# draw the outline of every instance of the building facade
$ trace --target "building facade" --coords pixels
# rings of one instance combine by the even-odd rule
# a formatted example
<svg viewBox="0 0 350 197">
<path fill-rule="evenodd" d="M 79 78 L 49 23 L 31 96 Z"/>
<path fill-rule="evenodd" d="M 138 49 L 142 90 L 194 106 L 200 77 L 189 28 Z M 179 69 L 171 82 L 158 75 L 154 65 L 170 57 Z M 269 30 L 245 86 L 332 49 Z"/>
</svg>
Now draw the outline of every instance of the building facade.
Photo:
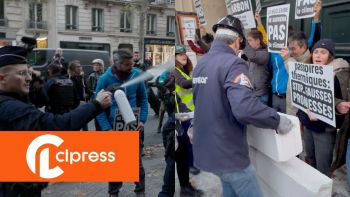
<svg viewBox="0 0 350 197">
<path fill-rule="evenodd" d="M 116 49 L 127 48 L 133 51 L 139 51 L 141 54 L 153 59 L 159 61 L 159 57 L 162 61 L 172 52 L 175 38 L 175 0 L 62 0 L 0 0 L 0 45 L 13 45 L 23 36 L 29 36 L 43 39 L 47 38 L 47 47 L 52 48 L 68 48 L 98 50 L 103 50 L 111 52 Z"/>
</svg>

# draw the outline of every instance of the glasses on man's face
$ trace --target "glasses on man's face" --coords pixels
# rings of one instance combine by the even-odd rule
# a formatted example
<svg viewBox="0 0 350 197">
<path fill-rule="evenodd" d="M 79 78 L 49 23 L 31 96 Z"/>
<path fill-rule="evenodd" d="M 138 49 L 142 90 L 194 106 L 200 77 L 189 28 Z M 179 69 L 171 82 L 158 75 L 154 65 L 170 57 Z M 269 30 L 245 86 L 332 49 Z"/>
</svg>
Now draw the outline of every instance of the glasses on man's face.
<svg viewBox="0 0 350 197">
<path fill-rule="evenodd" d="M 32 77 L 33 72 L 29 70 L 21 70 L 23 71 L 18 71 L 16 74 L 20 76 L 25 77 L 27 76 Z"/>
</svg>

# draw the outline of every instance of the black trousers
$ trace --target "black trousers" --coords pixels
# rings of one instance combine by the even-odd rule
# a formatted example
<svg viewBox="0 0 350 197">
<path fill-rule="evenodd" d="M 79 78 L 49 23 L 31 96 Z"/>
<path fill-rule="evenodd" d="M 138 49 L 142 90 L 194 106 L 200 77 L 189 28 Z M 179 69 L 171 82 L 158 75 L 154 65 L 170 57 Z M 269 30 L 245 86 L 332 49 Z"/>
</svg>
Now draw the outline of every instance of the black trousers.
<svg viewBox="0 0 350 197">
<path fill-rule="evenodd" d="M 0 193 L 0 197 L 41 197 L 41 192 L 47 185 L 47 183 L 33 183 L 27 182 L 23 183 L 15 182 L 17 183 L 11 182 L 8 182 L 4 183 L 0 183 L 0 187 L 1 189 Z"/>
<path fill-rule="evenodd" d="M 189 179 L 189 164 L 188 166 L 189 158 L 189 153 L 188 149 L 190 144 L 190 141 L 188 136 L 186 132 L 184 132 L 182 136 L 179 136 L 177 137 L 178 141 L 178 147 L 176 151 L 175 152 L 175 160 L 177 164 L 177 171 L 180 184 L 181 187 L 185 187 L 190 186 Z"/>
<path fill-rule="evenodd" d="M 142 139 L 142 135 L 140 133 L 140 143 L 139 145 L 140 149 L 139 154 L 140 152 L 139 159 L 139 176 L 140 180 L 139 182 L 135 182 L 135 190 L 144 190 L 145 188 L 145 172 L 142 161 L 141 155 L 143 147 L 141 137 Z M 123 184 L 123 182 L 109 182 L 108 190 L 109 194 L 117 194 L 121 188 Z"/>
</svg>

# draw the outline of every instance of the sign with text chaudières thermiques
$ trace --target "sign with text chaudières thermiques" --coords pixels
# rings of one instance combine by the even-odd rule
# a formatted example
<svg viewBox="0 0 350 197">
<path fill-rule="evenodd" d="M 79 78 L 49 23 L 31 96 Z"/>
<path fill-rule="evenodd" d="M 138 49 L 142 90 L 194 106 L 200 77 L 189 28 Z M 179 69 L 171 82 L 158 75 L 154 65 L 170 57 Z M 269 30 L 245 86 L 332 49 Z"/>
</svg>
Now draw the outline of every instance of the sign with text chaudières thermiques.
<svg viewBox="0 0 350 197">
<path fill-rule="evenodd" d="M 295 15 L 295 19 L 300 19 L 313 17 L 315 15 L 314 10 L 314 5 L 316 4 L 317 0 L 296 0 Z"/>
<path fill-rule="evenodd" d="M 256 27 L 255 21 L 253 13 L 252 5 L 250 0 L 225 0 L 227 10 L 228 14 L 231 14 L 236 17 L 239 18 L 243 25 L 245 29 L 254 28 Z"/>
<path fill-rule="evenodd" d="M 281 5 L 267 8 L 267 23 L 268 45 L 268 51 L 271 52 L 280 53 L 281 49 L 287 47 L 288 33 L 289 16 L 290 4 L 284 4 L 286 5 Z"/>
<path fill-rule="evenodd" d="M 307 110 L 311 111 L 315 116 L 318 119 L 330 125 L 335 126 L 335 122 L 334 91 L 334 84 L 333 67 L 328 65 L 320 66 L 322 65 L 307 64 L 295 62 L 289 62 L 289 73 L 290 85 L 292 104 L 306 113 L 307 113 Z"/>
</svg>

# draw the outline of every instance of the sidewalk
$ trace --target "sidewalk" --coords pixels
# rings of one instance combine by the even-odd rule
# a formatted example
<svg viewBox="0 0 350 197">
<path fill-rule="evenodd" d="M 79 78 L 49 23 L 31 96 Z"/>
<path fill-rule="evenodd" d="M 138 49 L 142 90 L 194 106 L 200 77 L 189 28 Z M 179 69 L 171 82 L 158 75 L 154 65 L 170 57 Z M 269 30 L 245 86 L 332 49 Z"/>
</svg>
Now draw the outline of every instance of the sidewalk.
<svg viewBox="0 0 350 197">
<path fill-rule="evenodd" d="M 216 176 L 210 173 L 204 172 L 202 172 L 197 175 L 193 176 L 191 176 L 190 181 L 193 186 L 204 191 L 205 195 L 202 197 L 221 197 L 222 195 L 222 190 L 220 182 L 220 179 Z M 332 197 L 349 197 L 350 195 L 350 194 L 347 183 L 346 170 L 345 166 L 344 166 L 335 171 L 333 180 Z M 177 191 L 178 189 L 178 182 L 177 184 Z M 179 196 L 178 194 L 177 197 Z"/>
</svg>

